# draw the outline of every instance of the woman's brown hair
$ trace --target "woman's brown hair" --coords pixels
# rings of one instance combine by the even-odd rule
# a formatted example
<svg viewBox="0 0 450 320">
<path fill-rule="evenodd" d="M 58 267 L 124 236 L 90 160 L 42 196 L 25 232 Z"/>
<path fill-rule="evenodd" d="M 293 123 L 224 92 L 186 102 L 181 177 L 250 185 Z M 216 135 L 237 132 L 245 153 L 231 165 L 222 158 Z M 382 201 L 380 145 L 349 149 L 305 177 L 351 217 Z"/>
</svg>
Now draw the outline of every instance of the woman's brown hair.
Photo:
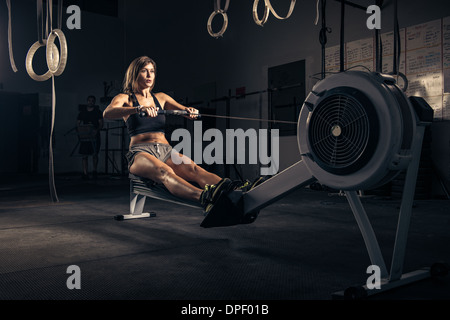
<svg viewBox="0 0 450 320">
<path fill-rule="evenodd" d="M 135 58 L 130 64 L 125 74 L 123 85 L 123 93 L 130 94 L 137 90 L 137 80 L 139 73 L 144 67 L 150 63 L 152 64 L 156 73 L 156 63 L 150 58 L 146 56 L 140 56 L 142 57 Z"/>
</svg>

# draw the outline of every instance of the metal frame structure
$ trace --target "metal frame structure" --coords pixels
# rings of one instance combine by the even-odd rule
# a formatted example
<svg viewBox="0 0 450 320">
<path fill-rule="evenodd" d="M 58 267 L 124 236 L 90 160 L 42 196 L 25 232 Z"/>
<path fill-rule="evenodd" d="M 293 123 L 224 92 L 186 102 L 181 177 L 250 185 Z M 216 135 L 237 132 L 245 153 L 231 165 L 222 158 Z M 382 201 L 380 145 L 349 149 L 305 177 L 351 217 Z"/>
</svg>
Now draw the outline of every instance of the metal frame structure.
<svg viewBox="0 0 450 320">
<path fill-rule="evenodd" d="M 403 269 L 409 228 L 411 219 L 415 188 L 419 166 L 423 138 L 426 126 L 430 125 L 429 119 L 416 114 L 417 118 L 415 134 L 413 138 L 411 153 L 411 160 L 406 169 L 406 177 L 398 220 L 390 271 L 389 272 L 382 255 L 381 249 L 371 224 L 357 191 L 351 190 L 343 190 L 362 235 L 371 263 L 379 267 L 381 279 L 380 289 L 369 289 L 367 285 L 353 286 L 341 291 L 332 294 L 332 298 L 353 299 L 362 298 L 427 278 L 432 275 L 432 266 L 404 274 Z M 232 203 L 240 203 L 243 216 L 261 209 L 275 202 L 293 191 L 310 184 L 318 180 L 310 172 L 304 161 L 301 160 L 293 165 L 245 193 L 239 193 L 240 200 Z M 186 201 L 170 194 L 165 187 L 130 174 L 130 210 L 129 214 L 115 216 L 115 220 L 123 220 L 153 217 L 157 215 L 152 212 L 144 212 L 144 208 L 147 197 L 153 198 L 195 208 L 201 208 L 199 203 Z"/>
<path fill-rule="evenodd" d="M 432 122 L 418 120 L 411 151 L 411 161 L 407 167 L 405 183 L 398 220 L 390 272 L 387 268 L 376 236 L 366 212 L 356 190 L 344 191 L 361 233 L 372 264 L 380 267 L 381 277 L 380 289 L 370 289 L 365 285 L 350 287 L 345 290 L 332 294 L 333 298 L 355 299 L 361 298 L 431 277 L 430 267 L 408 273 L 403 274 L 403 270 L 409 226 L 411 219 L 413 203 L 424 133 L 426 127 Z M 292 191 L 312 183 L 318 180 L 308 171 L 303 159 L 295 164 L 243 195 L 244 213 L 250 212 L 261 209 L 281 198 Z"/>
</svg>

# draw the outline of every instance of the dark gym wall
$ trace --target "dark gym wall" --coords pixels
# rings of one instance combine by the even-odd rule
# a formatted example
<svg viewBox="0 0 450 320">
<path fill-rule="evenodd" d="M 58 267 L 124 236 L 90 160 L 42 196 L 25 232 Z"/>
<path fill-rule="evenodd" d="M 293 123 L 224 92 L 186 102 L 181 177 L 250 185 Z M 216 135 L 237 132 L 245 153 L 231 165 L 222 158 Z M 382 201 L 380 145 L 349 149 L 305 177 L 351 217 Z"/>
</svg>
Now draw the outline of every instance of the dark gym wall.
<svg viewBox="0 0 450 320">
<path fill-rule="evenodd" d="M 63 135 L 74 126 L 78 104 L 84 103 L 88 94 L 95 94 L 98 100 L 103 96 L 103 82 L 113 80 L 116 87 L 120 86 L 125 68 L 134 57 L 148 55 L 155 59 L 158 65 L 156 90 L 171 92 L 178 99 L 192 98 L 204 86 L 214 87 L 217 96 L 227 95 L 230 90 L 245 86 L 248 91 L 267 89 L 267 70 L 271 67 L 305 59 L 306 83 L 306 95 L 315 82 L 308 77 L 320 71 L 321 61 L 319 37 L 320 24 L 314 25 L 316 14 L 316 1 L 297 1 L 293 14 L 288 20 L 277 20 L 271 15 L 264 27 L 257 26 L 252 19 L 253 0 L 231 0 L 228 12 L 229 24 L 223 38 L 215 39 L 208 34 L 206 26 L 209 15 L 214 11 L 213 1 L 170 1 L 118 0 L 118 16 L 83 10 L 83 1 L 75 1 L 81 8 L 81 30 L 69 30 L 65 25 L 68 14 L 63 14 L 63 30 L 67 38 L 69 50 L 68 64 L 63 74 L 56 78 L 57 106 L 55 132 L 55 172 L 81 171 L 79 159 L 69 156 L 75 142 L 71 137 Z M 0 5 L 0 22 L 3 35 L 0 42 L 0 90 L 18 93 L 38 93 L 40 101 L 47 101 L 51 90 L 51 81 L 36 82 L 27 75 L 24 65 L 27 50 L 37 40 L 36 21 L 36 0 L 12 1 L 13 51 L 19 72 L 13 73 L 9 63 L 7 37 L 7 9 L 5 4 Z M 400 28 L 450 16 L 450 6 L 447 0 L 413 1 L 399 1 L 399 16 Z M 345 41 L 361 39 L 373 34 L 366 27 L 367 14 L 362 10 L 346 6 Z M 333 30 L 328 36 L 327 47 L 339 44 L 340 18 L 340 2 L 327 0 L 327 25 Z M 295 136 L 280 138 L 281 166 L 286 166 L 298 159 Z M 392 31 L 393 27 L 393 0 L 386 0 L 382 15 L 382 32 Z M 258 103 L 239 104 L 242 114 L 266 117 L 267 101 L 263 99 L 261 115 Z M 281 16 L 287 12 L 290 0 L 272 2 Z M 37 53 L 35 71 L 44 71 L 40 66 L 45 65 L 43 53 Z M 45 172 L 47 166 L 46 159 L 40 159 L 40 171 Z M 365 8 L 374 2 L 369 0 L 355 1 Z M 440 126 L 440 132 L 449 135 L 445 124 Z M 216 27 L 220 27 L 220 17 L 216 17 L 217 21 Z M 66 0 L 64 6 L 70 5 L 72 1 Z M 104 160 L 100 159 L 100 171 Z M 218 126 L 223 126 L 223 122 L 218 121 Z"/>
<path fill-rule="evenodd" d="M 206 28 L 209 15 L 213 12 L 213 1 L 192 2 L 188 1 L 162 2 L 136 1 L 125 1 L 123 6 L 126 40 L 125 60 L 130 61 L 136 56 L 146 54 L 153 57 L 159 65 L 158 86 L 161 90 L 175 90 L 181 96 L 189 93 L 196 84 L 213 81 L 218 82 L 218 95 L 226 94 L 228 89 L 244 85 L 253 89 L 261 89 L 267 86 L 266 79 L 267 75 L 262 73 L 264 68 L 298 60 L 307 59 L 307 75 L 320 72 L 320 53 L 319 32 L 321 25 L 314 25 L 316 14 L 316 1 L 297 1 L 293 14 L 288 20 L 278 20 L 271 15 L 264 27 L 257 26 L 252 19 L 253 0 L 230 1 L 228 12 L 229 25 L 222 39 L 214 39 L 209 35 Z M 450 4 L 444 0 L 430 1 L 400 1 L 398 6 L 400 27 L 408 26 L 429 21 L 450 15 Z M 366 28 L 366 21 L 369 15 L 360 9 L 346 6 L 345 27 L 345 42 L 372 36 L 374 32 Z M 327 47 L 339 44 L 340 20 L 340 1 L 327 0 L 327 25 L 333 30 L 328 35 Z M 382 12 L 382 32 L 393 31 L 393 0 L 388 0 Z M 287 11 L 290 1 L 284 0 L 272 4 L 281 16 Z M 354 2 L 366 7 L 375 1 L 368 0 Z M 220 15 L 213 21 L 220 21 Z"/>
<path fill-rule="evenodd" d="M 125 55 L 126 62 L 142 54 L 150 55 L 157 61 L 159 70 L 156 89 L 173 92 L 178 100 L 191 95 L 194 88 L 206 83 L 216 82 L 217 97 L 227 95 L 229 90 L 234 94 L 236 88 L 245 86 L 248 91 L 267 89 L 268 68 L 304 59 L 306 70 L 306 95 L 316 82 L 308 77 L 321 71 L 321 47 L 319 42 L 320 18 L 318 25 L 314 25 L 316 14 L 316 1 L 297 1 L 293 14 L 288 20 L 277 20 L 272 14 L 263 28 L 255 24 L 252 17 L 253 0 L 231 1 L 228 11 L 229 24 L 223 38 L 214 39 L 207 33 L 207 19 L 214 9 L 214 0 L 198 2 L 171 2 L 125 1 L 123 6 L 127 45 Z M 450 4 L 447 0 L 413 1 L 399 0 L 398 5 L 398 15 L 400 28 L 414 25 L 445 17 L 450 15 Z M 372 37 L 375 32 L 366 28 L 366 21 L 369 16 L 365 11 L 346 5 L 345 12 L 345 42 Z M 450 127 L 449 123 L 441 123 L 435 126 L 438 132 L 433 143 L 433 155 L 440 164 L 450 161 Z M 340 1 L 328 0 L 326 13 L 327 25 L 332 32 L 327 34 L 327 46 L 339 45 L 340 38 Z M 295 136 L 280 138 L 280 164 L 281 170 L 299 159 Z M 386 0 L 381 15 L 381 33 L 393 31 L 394 21 L 394 0 Z M 290 0 L 272 1 L 279 14 L 284 15 L 288 10 Z M 247 114 L 241 103 L 237 103 L 238 113 L 248 116 L 260 116 L 258 108 L 253 108 L 252 115 Z M 442 174 L 450 188 L 450 170 L 444 166 Z M 376 2 L 371 0 L 355 1 L 354 2 L 365 8 Z M 261 117 L 267 117 L 268 102 L 263 100 Z M 221 17 L 216 15 L 217 24 L 215 30 L 221 27 Z"/>
<path fill-rule="evenodd" d="M 62 29 L 67 40 L 68 50 L 68 58 L 66 67 L 62 75 L 55 77 L 56 101 L 56 110 L 54 136 L 54 157 L 55 173 L 81 171 L 81 161 L 79 157 L 69 157 L 77 141 L 76 135 L 64 135 L 75 126 L 78 109 L 78 105 L 86 103 L 87 96 L 92 94 L 96 96 L 98 103 L 103 94 L 103 82 L 120 81 L 123 73 L 124 33 L 122 21 L 117 17 L 84 11 L 81 3 L 81 29 L 69 30 L 66 25 L 66 21 L 69 16 L 64 8 L 62 23 Z M 16 73 L 12 70 L 9 59 L 7 30 L 8 26 L 8 15 L 6 3 L 0 4 L 0 28 L 2 35 L 0 39 L 0 93 L 19 94 L 38 94 L 40 119 L 37 119 L 41 127 L 34 132 L 42 138 L 40 130 L 44 132 L 50 129 L 46 118 L 50 114 L 52 87 L 51 79 L 43 82 L 38 82 L 31 79 L 26 72 L 25 61 L 29 48 L 38 40 L 36 0 L 22 0 L 20 1 L 11 1 L 12 44 L 15 63 L 18 69 Z M 45 48 L 41 48 L 36 52 L 33 62 L 34 71 L 38 74 L 46 73 Z M 38 162 L 38 172 L 43 173 L 48 172 L 48 152 L 41 150 Z M 12 122 L 17 128 L 16 118 L 2 117 L 3 126 L 10 126 Z M 1 103 L 0 108 L 3 114 L 10 114 L 12 105 Z M 1 135 L 2 145 L 9 145 L 10 135 Z M 16 166 L 2 167 L 3 172 L 17 172 Z M 56 28 L 56 14 L 54 10 L 53 27 Z M 70 5 L 72 1 L 66 0 L 64 6 Z M 44 147 L 49 145 L 47 140 L 42 142 Z M 103 170 L 101 160 L 99 170 Z"/>
</svg>

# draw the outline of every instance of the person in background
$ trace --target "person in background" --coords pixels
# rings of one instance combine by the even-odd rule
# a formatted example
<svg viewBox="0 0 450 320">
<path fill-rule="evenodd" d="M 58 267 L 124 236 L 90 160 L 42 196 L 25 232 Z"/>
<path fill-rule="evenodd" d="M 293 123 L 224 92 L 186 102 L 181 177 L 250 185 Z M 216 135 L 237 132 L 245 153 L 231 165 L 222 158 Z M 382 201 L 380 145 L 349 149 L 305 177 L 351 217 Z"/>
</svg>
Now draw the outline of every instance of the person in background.
<svg viewBox="0 0 450 320">
<path fill-rule="evenodd" d="M 93 167 L 92 176 L 95 180 L 97 178 L 98 154 L 100 149 L 101 141 L 100 131 L 103 126 L 103 113 L 100 111 L 99 106 L 95 105 L 96 101 L 95 96 L 91 95 L 87 97 L 87 105 L 84 106 L 80 106 L 80 111 L 77 118 L 77 130 L 80 141 L 79 153 L 82 157 L 82 163 L 83 171 L 82 178 L 85 180 L 89 179 L 88 161 L 88 157 L 92 155 L 92 161 Z"/>
</svg>

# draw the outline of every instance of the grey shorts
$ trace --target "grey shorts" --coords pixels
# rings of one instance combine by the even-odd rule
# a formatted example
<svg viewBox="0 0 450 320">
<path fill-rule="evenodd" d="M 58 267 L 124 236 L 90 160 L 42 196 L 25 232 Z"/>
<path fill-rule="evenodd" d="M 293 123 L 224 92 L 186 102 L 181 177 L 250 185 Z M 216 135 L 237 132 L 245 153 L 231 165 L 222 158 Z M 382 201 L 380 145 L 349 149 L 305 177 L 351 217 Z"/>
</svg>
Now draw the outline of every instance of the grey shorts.
<svg viewBox="0 0 450 320">
<path fill-rule="evenodd" d="M 136 144 L 130 147 L 129 151 L 127 152 L 126 156 L 128 163 L 128 170 L 134 162 L 134 157 L 140 152 L 144 152 L 154 156 L 159 160 L 165 163 L 171 155 L 172 151 L 172 147 L 168 144 L 156 143 L 144 143 L 140 144 Z"/>
</svg>

